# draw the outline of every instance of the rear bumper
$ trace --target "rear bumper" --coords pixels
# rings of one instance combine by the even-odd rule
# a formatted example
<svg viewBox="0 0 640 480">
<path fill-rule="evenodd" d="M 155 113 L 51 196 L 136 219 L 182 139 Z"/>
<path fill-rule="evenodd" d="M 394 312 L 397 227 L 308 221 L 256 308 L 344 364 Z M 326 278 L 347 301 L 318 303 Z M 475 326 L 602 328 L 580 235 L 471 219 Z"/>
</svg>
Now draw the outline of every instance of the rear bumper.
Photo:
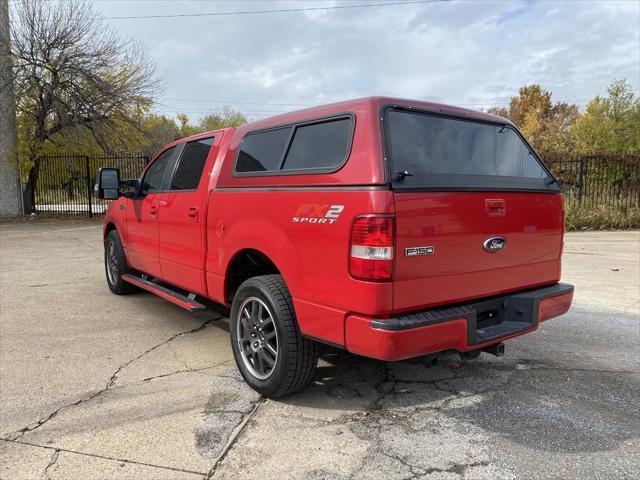
<svg viewBox="0 0 640 480">
<path fill-rule="evenodd" d="M 400 360 L 451 349 L 463 352 L 477 349 L 536 330 L 541 322 L 566 313 L 570 307 L 573 296 L 573 285 L 559 283 L 553 286 L 506 295 L 448 307 L 417 312 L 386 319 L 378 319 L 357 315 L 347 316 L 345 332 L 347 349 L 351 352 L 365 356 L 389 361 Z"/>
</svg>

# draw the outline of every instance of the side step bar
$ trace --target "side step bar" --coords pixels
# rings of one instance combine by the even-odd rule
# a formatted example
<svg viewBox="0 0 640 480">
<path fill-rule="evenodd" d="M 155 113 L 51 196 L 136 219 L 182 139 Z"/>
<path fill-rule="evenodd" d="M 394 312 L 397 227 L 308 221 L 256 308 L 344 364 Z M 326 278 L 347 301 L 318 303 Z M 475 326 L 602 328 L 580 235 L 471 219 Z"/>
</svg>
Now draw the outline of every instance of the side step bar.
<svg viewBox="0 0 640 480">
<path fill-rule="evenodd" d="M 208 309 L 206 306 L 194 300 L 195 295 L 191 294 L 189 296 L 185 296 L 170 289 L 152 282 L 145 278 L 130 274 L 126 274 L 121 277 L 125 281 L 150 292 L 173 303 L 178 306 L 192 312 Z"/>
</svg>

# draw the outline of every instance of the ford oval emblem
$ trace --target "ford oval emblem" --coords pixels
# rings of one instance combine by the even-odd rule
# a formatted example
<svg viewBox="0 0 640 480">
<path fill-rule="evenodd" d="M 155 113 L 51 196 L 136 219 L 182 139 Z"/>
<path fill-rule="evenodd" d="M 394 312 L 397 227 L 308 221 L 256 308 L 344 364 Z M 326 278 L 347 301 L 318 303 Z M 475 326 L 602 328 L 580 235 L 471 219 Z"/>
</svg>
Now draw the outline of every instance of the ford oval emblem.
<svg viewBox="0 0 640 480">
<path fill-rule="evenodd" d="M 499 236 L 495 236 L 489 238 L 484 242 L 483 247 L 485 251 L 492 253 L 496 253 L 502 251 L 506 245 L 506 238 Z"/>
</svg>

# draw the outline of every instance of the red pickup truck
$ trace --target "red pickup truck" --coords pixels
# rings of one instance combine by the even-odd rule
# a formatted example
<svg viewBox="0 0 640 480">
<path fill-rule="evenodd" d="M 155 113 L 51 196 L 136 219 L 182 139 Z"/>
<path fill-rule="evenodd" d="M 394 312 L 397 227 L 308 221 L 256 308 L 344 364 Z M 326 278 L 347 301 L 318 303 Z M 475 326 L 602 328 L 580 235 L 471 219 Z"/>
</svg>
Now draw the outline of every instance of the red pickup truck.
<svg viewBox="0 0 640 480">
<path fill-rule="evenodd" d="M 265 396 L 276 397 L 298 391 L 311 381 L 321 342 L 365 356 L 390 362 L 452 349 L 471 359 L 482 351 L 502 355 L 504 340 L 536 330 L 540 324 L 569 310 L 574 287 L 560 282 L 564 226 L 563 200 L 558 182 L 514 126 L 504 118 L 452 106 L 400 99 L 373 97 L 307 109 L 174 141 L 156 154 L 138 180 L 120 180 L 117 169 L 100 169 L 95 191 L 99 198 L 113 199 L 104 221 L 105 266 L 108 286 L 116 295 L 143 288 L 189 310 L 205 309 L 208 301 L 230 306 L 231 344 L 237 365 L 248 384 Z"/>
</svg>

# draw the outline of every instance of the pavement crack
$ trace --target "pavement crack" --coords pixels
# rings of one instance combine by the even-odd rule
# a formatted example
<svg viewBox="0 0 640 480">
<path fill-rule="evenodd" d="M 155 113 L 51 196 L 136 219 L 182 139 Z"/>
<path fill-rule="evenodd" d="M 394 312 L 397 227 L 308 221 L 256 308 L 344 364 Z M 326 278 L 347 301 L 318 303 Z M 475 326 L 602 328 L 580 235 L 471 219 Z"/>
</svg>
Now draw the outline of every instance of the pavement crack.
<svg viewBox="0 0 640 480">
<path fill-rule="evenodd" d="M 108 382 L 105 391 L 114 386 L 120 373 L 130 365 L 156 349 L 168 344 L 180 337 L 190 334 L 196 333 L 204 329 L 212 322 L 221 318 L 221 315 L 218 316 L 205 321 L 199 326 L 188 331 L 177 333 L 166 340 L 148 349 L 136 357 L 124 363 L 113 373 Z"/>
<path fill-rule="evenodd" d="M 422 468 L 409 463 L 406 459 L 399 455 L 393 455 L 383 452 L 379 452 L 384 456 L 398 462 L 410 470 L 411 476 L 406 479 L 407 480 L 416 479 L 429 473 L 428 471 Z"/>
<path fill-rule="evenodd" d="M 378 396 L 374 399 L 371 410 L 382 410 L 383 408 L 382 403 L 389 394 L 394 398 L 396 393 L 395 390 L 398 382 L 393 375 L 386 362 L 383 365 L 383 374 L 381 379 L 374 387 L 375 391 L 378 392 Z"/>
<path fill-rule="evenodd" d="M 52 455 L 51 459 L 45 468 L 43 474 L 43 479 L 46 480 L 50 480 L 49 473 L 49 469 L 55 465 L 58 459 L 60 453 L 60 449 L 55 449 Z"/>
<path fill-rule="evenodd" d="M 1 437 L 0 438 L 4 440 L 15 441 L 19 439 L 24 435 L 39 428 L 55 417 L 62 410 L 76 406 L 89 401 L 103 394 L 112 388 L 115 384 L 119 375 L 125 368 L 157 348 L 167 344 L 182 336 L 198 332 L 206 328 L 212 322 L 221 318 L 221 315 L 207 320 L 197 327 L 193 329 L 175 334 L 168 339 L 150 348 L 136 357 L 119 366 L 111 376 L 105 387 L 97 391 L 89 396 L 61 406 L 42 419 L 40 419 L 36 422 Z"/>
<path fill-rule="evenodd" d="M 55 452 L 64 452 L 89 457 L 115 461 L 122 463 L 137 465 L 161 469 L 171 471 L 188 473 L 198 475 L 206 475 L 205 472 L 151 463 L 138 461 L 124 458 L 119 458 L 111 456 L 84 452 L 65 448 L 39 444 L 21 440 L 13 442 L 23 445 L 28 445 L 33 447 L 37 447 L 49 450 L 54 450 L 55 461 L 51 460 L 49 466 L 49 468 L 56 463 L 58 459 L 58 455 L 55 455 Z M 4 441 L 11 442 L 10 440 L 0 439 Z"/>
<path fill-rule="evenodd" d="M 70 408 L 91 400 L 104 393 L 107 389 L 101 389 L 88 397 L 80 399 L 62 406 L 57 409 L 44 418 L 23 428 L 1 437 L 2 440 L 13 441 L 17 441 L 25 434 L 39 428 L 52 419 L 61 411 L 67 408 Z"/>
<path fill-rule="evenodd" d="M 197 368 L 190 368 L 157 375 L 149 377 L 142 379 L 141 383 L 149 382 L 156 379 L 163 378 L 184 373 L 195 373 L 202 374 L 203 371 L 212 368 L 218 367 L 228 363 L 230 361 L 226 360 L 218 363 Z"/>
<path fill-rule="evenodd" d="M 257 412 L 260 406 L 267 400 L 263 397 L 258 400 L 253 408 L 240 423 L 235 432 L 230 438 L 227 444 L 219 456 L 216 460 L 204 480 L 210 480 L 215 474 L 218 467 L 233 447 L 249 422 Z"/>
<path fill-rule="evenodd" d="M 467 464 L 455 463 L 445 469 L 434 467 L 432 467 L 426 470 L 423 475 L 430 475 L 436 473 L 451 473 L 459 475 L 463 479 L 468 469 L 483 466 L 488 466 L 490 462 L 484 461 L 468 463 Z"/>
<path fill-rule="evenodd" d="M 101 253 L 103 252 L 102 248 L 96 246 L 72 234 L 66 233 L 71 230 L 59 229 L 53 227 L 51 232 L 54 232 L 61 236 L 75 240 L 83 244 L 83 245 Z"/>
</svg>

